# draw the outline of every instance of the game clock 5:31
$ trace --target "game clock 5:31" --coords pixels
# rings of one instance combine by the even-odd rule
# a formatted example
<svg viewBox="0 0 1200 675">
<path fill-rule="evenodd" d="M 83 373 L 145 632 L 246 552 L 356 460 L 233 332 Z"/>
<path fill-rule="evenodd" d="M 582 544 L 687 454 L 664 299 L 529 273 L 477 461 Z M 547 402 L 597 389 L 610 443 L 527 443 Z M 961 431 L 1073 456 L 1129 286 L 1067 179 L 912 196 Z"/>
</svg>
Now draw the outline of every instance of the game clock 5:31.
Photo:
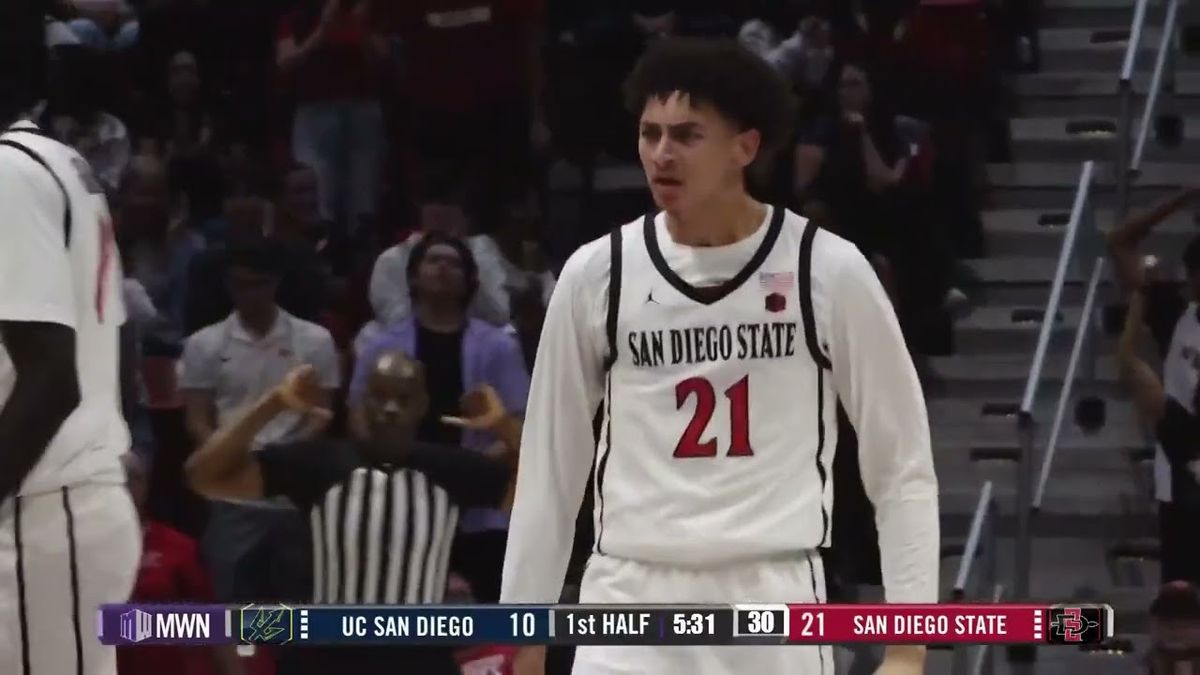
<svg viewBox="0 0 1200 675">
<path fill-rule="evenodd" d="M 673 614 L 672 625 L 673 633 L 678 636 L 707 636 L 714 635 L 716 631 L 715 623 L 715 615 L 711 613 L 696 612 L 682 613 Z"/>
</svg>

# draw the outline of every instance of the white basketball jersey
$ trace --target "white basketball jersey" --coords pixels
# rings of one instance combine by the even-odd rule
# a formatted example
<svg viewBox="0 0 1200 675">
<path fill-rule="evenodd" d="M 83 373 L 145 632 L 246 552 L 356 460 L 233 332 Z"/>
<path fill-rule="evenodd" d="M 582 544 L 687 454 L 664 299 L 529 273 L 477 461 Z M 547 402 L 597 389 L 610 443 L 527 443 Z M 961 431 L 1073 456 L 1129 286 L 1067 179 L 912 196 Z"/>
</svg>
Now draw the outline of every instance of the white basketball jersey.
<svg viewBox="0 0 1200 675">
<path fill-rule="evenodd" d="M 41 134 L 33 124 L 21 122 L 0 136 L 0 161 L 10 168 L 4 177 L 25 179 L 15 199 L 28 201 L 23 204 L 5 204 L 6 212 L 19 214 L 33 222 L 10 222 L 10 228 L 26 228 L 23 241 L 42 242 L 42 250 L 31 244 L 27 256 L 35 260 L 0 272 L 6 275 L 16 275 L 5 294 L 30 296 L 0 298 L 5 320 L 49 321 L 71 326 L 76 332 L 76 364 L 81 401 L 64 423 L 21 488 L 21 495 L 52 491 L 66 485 L 90 481 L 124 482 L 118 457 L 130 448 L 130 436 L 121 411 L 119 377 L 119 329 L 126 317 L 121 292 L 122 271 L 105 196 L 85 160 L 71 148 Z M 0 343 L 0 403 L 7 400 L 16 379 L 10 358 Z"/>
<path fill-rule="evenodd" d="M 1193 301 L 1187 307 L 1176 323 L 1163 365 L 1163 380 L 1165 394 L 1179 403 L 1192 413 L 1199 412 L 1193 409 L 1194 394 L 1200 381 L 1200 307 Z M 1171 501 L 1173 497 L 1170 465 L 1162 448 L 1157 446 L 1155 458 L 1155 476 L 1156 498 L 1161 501 Z"/>
<path fill-rule="evenodd" d="M 791 554 L 828 544 L 832 495 L 830 481 L 836 437 L 836 398 L 827 366 L 827 351 L 818 340 L 821 311 L 813 312 L 809 260 L 818 227 L 777 207 L 755 254 L 737 276 L 718 287 L 696 289 L 674 273 L 662 256 L 656 224 L 650 217 L 622 227 L 618 312 L 615 325 L 615 359 L 609 371 L 595 482 L 596 550 L 600 553 L 665 564 L 707 565 Z"/>
</svg>

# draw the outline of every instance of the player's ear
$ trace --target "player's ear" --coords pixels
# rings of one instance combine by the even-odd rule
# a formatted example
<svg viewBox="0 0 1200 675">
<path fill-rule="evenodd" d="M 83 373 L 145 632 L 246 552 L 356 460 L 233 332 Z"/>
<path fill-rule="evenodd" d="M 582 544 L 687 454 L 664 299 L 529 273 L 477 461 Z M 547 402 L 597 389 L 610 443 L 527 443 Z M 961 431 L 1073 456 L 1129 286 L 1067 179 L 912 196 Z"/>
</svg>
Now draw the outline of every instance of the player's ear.
<svg viewBox="0 0 1200 675">
<path fill-rule="evenodd" d="M 758 155 L 761 148 L 762 138 L 761 133 L 756 129 L 748 129 L 737 134 L 734 139 L 735 155 L 735 160 L 740 168 L 744 169 L 754 162 Z"/>
</svg>

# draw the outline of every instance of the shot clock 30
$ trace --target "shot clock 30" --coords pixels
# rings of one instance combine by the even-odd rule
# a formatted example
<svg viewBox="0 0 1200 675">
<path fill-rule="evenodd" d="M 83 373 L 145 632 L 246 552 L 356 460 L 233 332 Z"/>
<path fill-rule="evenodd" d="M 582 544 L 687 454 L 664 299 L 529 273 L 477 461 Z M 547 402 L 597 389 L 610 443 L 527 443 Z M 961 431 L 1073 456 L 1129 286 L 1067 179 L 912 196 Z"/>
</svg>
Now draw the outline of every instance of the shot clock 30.
<svg viewBox="0 0 1200 675">
<path fill-rule="evenodd" d="M 764 638 L 763 643 L 776 643 L 789 635 L 790 625 L 790 615 L 786 605 L 736 605 L 735 637 L 739 638 L 739 642 L 753 641 L 757 638 Z"/>
</svg>

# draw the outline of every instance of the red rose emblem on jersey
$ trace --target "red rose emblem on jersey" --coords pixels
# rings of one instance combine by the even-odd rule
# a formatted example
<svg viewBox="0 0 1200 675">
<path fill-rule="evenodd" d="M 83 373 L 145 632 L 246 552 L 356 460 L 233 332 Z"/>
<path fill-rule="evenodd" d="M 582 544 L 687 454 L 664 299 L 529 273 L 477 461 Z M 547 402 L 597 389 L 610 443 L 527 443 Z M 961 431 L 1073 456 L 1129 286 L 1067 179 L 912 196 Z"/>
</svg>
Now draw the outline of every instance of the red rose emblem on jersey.
<svg viewBox="0 0 1200 675">
<path fill-rule="evenodd" d="M 773 313 L 783 311 L 786 307 L 786 297 L 780 293 L 770 293 L 765 298 L 765 306 L 766 310 Z"/>
</svg>

